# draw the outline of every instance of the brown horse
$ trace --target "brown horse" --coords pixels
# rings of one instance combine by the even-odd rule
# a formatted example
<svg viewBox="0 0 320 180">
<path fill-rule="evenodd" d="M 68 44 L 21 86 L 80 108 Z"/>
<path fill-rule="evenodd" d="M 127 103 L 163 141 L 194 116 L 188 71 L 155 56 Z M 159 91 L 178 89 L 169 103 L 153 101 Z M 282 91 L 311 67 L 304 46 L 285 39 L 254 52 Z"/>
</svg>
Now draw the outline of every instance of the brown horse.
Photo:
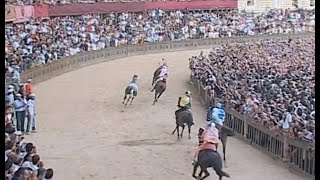
<svg viewBox="0 0 320 180">
<path fill-rule="evenodd" d="M 166 81 L 164 80 L 160 81 L 158 81 L 155 86 L 155 93 L 153 105 L 155 105 L 155 104 L 166 89 Z"/>
<path fill-rule="evenodd" d="M 153 86 L 155 82 L 158 78 L 160 74 L 161 70 L 161 67 L 160 67 L 156 69 L 153 75 L 152 86 Z"/>
</svg>

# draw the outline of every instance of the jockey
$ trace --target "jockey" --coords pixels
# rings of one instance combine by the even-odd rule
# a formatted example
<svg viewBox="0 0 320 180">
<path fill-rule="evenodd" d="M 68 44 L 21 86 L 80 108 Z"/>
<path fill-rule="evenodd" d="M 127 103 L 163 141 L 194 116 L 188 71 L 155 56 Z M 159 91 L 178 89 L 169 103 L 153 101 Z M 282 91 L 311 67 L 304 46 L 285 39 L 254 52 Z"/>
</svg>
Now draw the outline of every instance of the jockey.
<svg viewBox="0 0 320 180">
<path fill-rule="evenodd" d="M 176 115 L 181 111 L 189 109 L 191 109 L 191 93 L 190 91 L 186 91 L 185 94 L 185 96 L 183 97 L 179 97 L 178 104 L 179 105 L 177 105 L 179 109 L 175 112 Z"/>
<path fill-rule="evenodd" d="M 161 66 L 160 74 L 159 74 L 158 78 L 160 78 L 164 76 L 165 74 L 169 74 L 167 66 L 167 64 L 165 64 Z"/>
<path fill-rule="evenodd" d="M 133 91 L 130 93 L 132 94 L 134 90 L 137 94 L 138 90 L 137 81 L 138 76 L 136 75 L 134 75 L 132 80 L 129 84 L 128 86 L 133 88 Z"/>
<path fill-rule="evenodd" d="M 137 81 L 138 76 L 136 75 L 134 75 L 131 82 L 129 83 L 135 83 L 136 85 Z"/>
<path fill-rule="evenodd" d="M 167 66 L 167 63 L 165 59 L 163 58 L 162 58 L 159 63 L 159 67 Z"/>
<path fill-rule="evenodd" d="M 212 117 L 208 117 L 207 120 L 207 121 L 214 122 L 219 131 L 221 131 L 221 127 L 222 127 L 225 120 L 225 112 L 223 108 L 222 107 L 221 103 L 218 102 L 216 105 L 216 107 L 212 108 L 211 113 L 209 111 L 208 116 L 212 115 L 210 116 Z"/>
<path fill-rule="evenodd" d="M 210 149 L 214 151 L 217 151 L 217 148 L 220 141 L 219 138 L 219 131 L 216 127 L 214 123 L 210 122 L 209 122 L 207 126 L 201 136 L 202 137 L 203 143 L 200 145 L 199 146 L 196 152 L 194 157 L 194 161 L 198 160 L 197 159 L 198 154 L 201 150 Z"/>
<path fill-rule="evenodd" d="M 168 73 L 164 74 L 164 76 L 159 78 L 155 81 L 154 85 L 151 91 L 152 93 L 155 89 L 155 85 L 156 87 L 157 82 L 162 81 L 166 82 L 167 77 L 168 79 L 168 74 L 166 74 Z"/>
</svg>

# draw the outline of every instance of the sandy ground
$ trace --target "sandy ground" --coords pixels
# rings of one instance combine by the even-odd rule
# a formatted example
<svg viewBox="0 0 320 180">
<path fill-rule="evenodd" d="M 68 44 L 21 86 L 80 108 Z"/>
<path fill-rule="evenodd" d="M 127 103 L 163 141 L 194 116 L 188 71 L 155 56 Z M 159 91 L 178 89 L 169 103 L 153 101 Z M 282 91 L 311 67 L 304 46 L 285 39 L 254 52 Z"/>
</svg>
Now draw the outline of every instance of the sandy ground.
<svg viewBox="0 0 320 180">
<path fill-rule="evenodd" d="M 55 171 L 55 180 L 108 180 L 112 179 L 125 180 L 191 180 L 192 167 L 191 163 L 197 143 L 196 133 L 198 128 L 205 123 L 205 111 L 196 96 L 193 101 L 193 111 L 196 124 L 193 128 L 192 139 L 188 141 L 186 132 L 183 140 L 178 143 L 176 137 L 170 134 L 175 125 L 174 114 L 178 97 L 191 88 L 189 81 L 188 57 L 199 54 L 200 50 L 139 56 L 113 61 L 87 67 L 59 76 L 35 86 L 35 90 L 37 97 L 37 111 L 38 133 L 28 136 L 27 140 L 34 142 L 41 157 L 47 168 L 52 167 Z M 281 166 L 268 156 L 237 139 L 229 138 L 228 143 L 227 157 L 228 167 L 224 169 L 230 174 L 233 180 L 297 180 L 306 179 L 292 173 L 286 168 Z M 150 92 L 152 74 L 156 67 L 158 62 L 163 57 L 169 61 L 170 76 L 168 81 L 167 90 L 155 106 L 151 106 L 154 94 Z M 139 74 L 139 93 L 132 106 L 128 108 L 125 112 L 121 112 L 121 105 L 124 89 L 131 79 L 133 74 Z M 211 176 L 207 179 L 219 179 L 211 169 Z"/>
</svg>

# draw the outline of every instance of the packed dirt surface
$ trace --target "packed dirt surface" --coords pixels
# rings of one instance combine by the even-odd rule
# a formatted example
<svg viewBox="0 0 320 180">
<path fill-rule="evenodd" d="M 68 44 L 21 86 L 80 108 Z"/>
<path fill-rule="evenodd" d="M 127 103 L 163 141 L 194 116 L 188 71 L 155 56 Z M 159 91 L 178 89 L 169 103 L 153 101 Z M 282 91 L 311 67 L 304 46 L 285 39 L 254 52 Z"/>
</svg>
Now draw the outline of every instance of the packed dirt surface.
<svg viewBox="0 0 320 180">
<path fill-rule="evenodd" d="M 109 180 L 113 179 L 124 180 L 192 180 L 192 161 L 197 143 L 196 130 L 205 123 L 205 110 L 193 90 L 193 112 L 196 125 L 192 128 L 192 138 L 187 140 L 187 131 L 185 131 L 183 139 L 178 142 L 176 135 L 170 135 L 175 126 L 174 113 L 179 95 L 183 95 L 186 90 L 192 90 L 189 80 L 188 57 L 199 54 L 200 50 L 139 56 L 126 58 L 99 64 L 83 68 L 51 79 L 35 86 L 35 90 L 37 101 L 37 119 L 38 133 L 27 136 L 27 140 L 35 143 L 46 168 L 52 167 L 55 171 L 54 180 Z M 300 180 L 305 178 L 294 174 L 271 158 L 247 144 L 234 138 L 229 138 L 227 153 L 227 167 L 225 171 L 229 173 L 232 180 Z M 153 95 L 150 91 L 152 75 L 162 57 L 167 59 L 170 73 L 167 85 L 167 90 L 159 100 L 156 105 L 152 107 Z M 132 106 L 121 112 L 124 90 L 134 74 L 139 75 L 139 93 Z M 210 170 L 211 176 L 207 179 L 218 179 L 213 170 Z"/>
</svg>

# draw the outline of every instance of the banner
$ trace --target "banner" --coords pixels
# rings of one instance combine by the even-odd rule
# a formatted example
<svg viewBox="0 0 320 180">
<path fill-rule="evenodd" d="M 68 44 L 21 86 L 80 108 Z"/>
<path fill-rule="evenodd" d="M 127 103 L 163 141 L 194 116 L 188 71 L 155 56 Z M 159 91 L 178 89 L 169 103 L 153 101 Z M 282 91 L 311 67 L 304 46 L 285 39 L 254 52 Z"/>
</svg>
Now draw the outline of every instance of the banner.
<svg viewBox="0 0 320 180">
<path fill-rule="evenodd" d="M 92 14 L 96 14 L 94 13 L 100 14 L 114 12 L 131 12 L 144 11 L 144 2 L 137 2 L 133 3 L 104 3 L 84 4 L 80 4 L 78 3 L 60 6 L 56 6 L 52 5 L 49 6 L 49 16 L 64 16 L 73 15 Z"/>
<path fill-rule="evenodd" d="M 210 10 L 210 9 L 223 8 L 237 8 L 238 4 L 237 0 L 217 0 L 201 1 L 203 0 L 197 1 L 199 0 L 195 1 L 194 0 L 192 1 L 176 2 L 172 1 L 162 2 L 146 2 L 144 9 L 156 9 L 158 8 L 166 10 L 186 9 L 187 8 L 191 10 L 205 9 Z"/>
<path fill-rule="evenodd" d="M 34 5 L 34 13 L 33 18 L 45 18 L 49 17 L 49 5 L 45 4 L 41 4 L 37 5 Z"/>
<path fill-rule="evenodd" d="M 32 6 L 16 6 L 14 7 L 15 11 L 16 18 L 13 23 L 19 23 L 29 21 L 34 15 L 34 7 Z"/>
<path fill-rule="evenodd" d="M 5 22 L 11 22 L 15 20 L 16 19 L 16 15 L 14 6 L 5 6 Z"/>
</svg>

